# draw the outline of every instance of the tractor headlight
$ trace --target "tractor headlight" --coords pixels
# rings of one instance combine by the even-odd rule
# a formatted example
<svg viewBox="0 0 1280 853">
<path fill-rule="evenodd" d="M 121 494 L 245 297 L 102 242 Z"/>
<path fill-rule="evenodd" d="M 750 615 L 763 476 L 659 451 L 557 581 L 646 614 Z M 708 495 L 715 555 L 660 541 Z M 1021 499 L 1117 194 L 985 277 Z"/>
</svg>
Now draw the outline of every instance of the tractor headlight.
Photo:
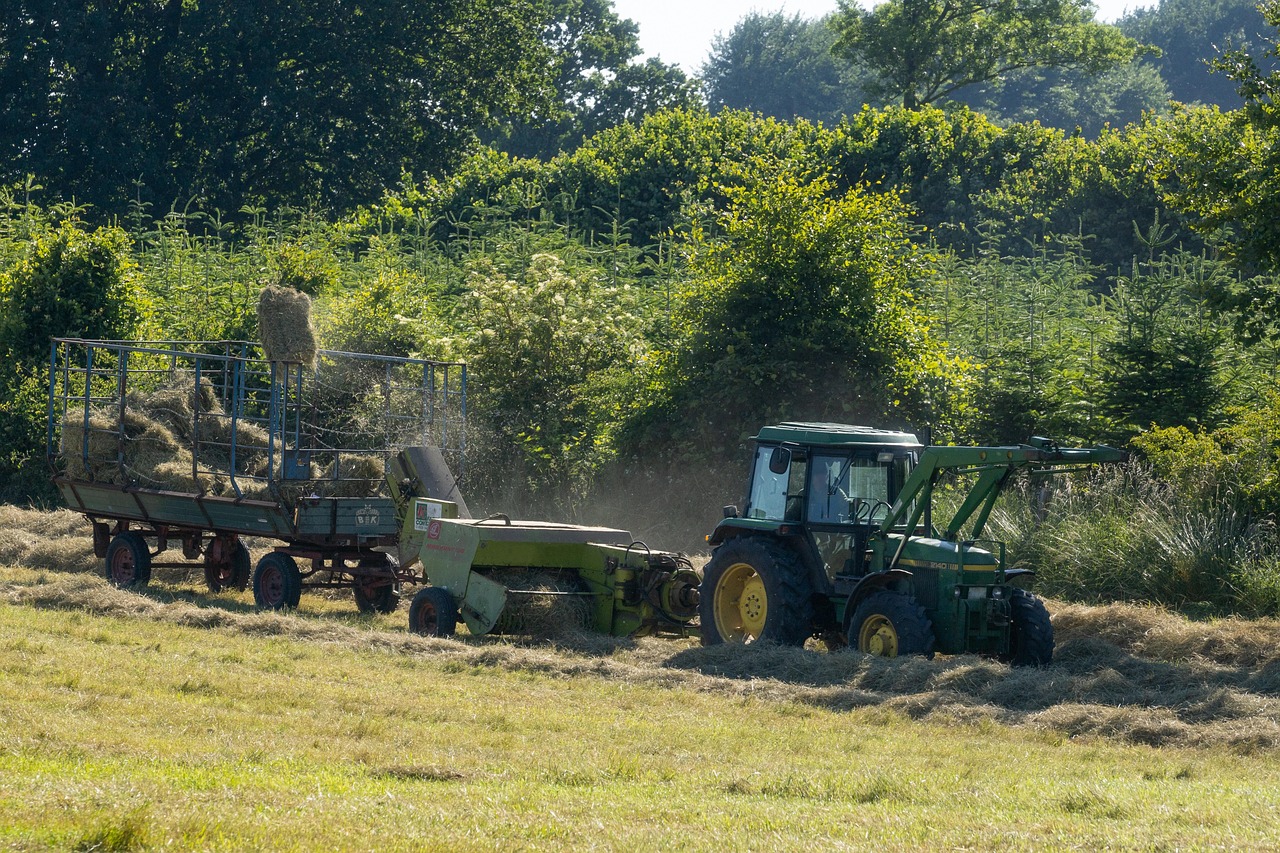
<svg viewBox="0 0 1280 853">
<path fill-rule="evenodd" d="M 990 595 L 994 599 L 1003 599 L 1006 595 L 1006 590 L 1002 587 L 995 587 L 991 589 Z"/>
</svg>

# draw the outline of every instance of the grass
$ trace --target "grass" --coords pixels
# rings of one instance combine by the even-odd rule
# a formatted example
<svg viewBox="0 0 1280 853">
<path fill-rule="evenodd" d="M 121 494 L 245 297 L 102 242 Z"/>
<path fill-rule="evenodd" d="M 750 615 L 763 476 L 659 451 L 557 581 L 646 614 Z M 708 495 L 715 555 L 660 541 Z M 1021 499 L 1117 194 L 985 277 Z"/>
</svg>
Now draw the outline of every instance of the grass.
<svg viewBox="0 0 1280 853">
<path fill-rule="evenodd" d="M 1046 671 L 1019 671 L 971 657 L 885 660 L 791 649 L 703 649 L 683 640 L 524 645 L 483 639 L 433 640 L 407 635 L 398 615 L 359 617 L 347 597 L 306 595 L 298 614 L 256 614 L 245 594 L 205 595 L 197 578 L 168 570 L 143 594 L 114 590 L 93 574 L 74 520 L 57 515 L 11 519 L 0 546 L 0 752 L 0 849 L 565 849 L 1028 848 L 1274 848 L 1279 845 L 1280 769 L 1272 757 L 1280 739 L 1280 626 L 1270 621 L 1221 620 L 1196 623 L 1154 608 L 1054 606 L 1060 661 Z"/>
</svg>

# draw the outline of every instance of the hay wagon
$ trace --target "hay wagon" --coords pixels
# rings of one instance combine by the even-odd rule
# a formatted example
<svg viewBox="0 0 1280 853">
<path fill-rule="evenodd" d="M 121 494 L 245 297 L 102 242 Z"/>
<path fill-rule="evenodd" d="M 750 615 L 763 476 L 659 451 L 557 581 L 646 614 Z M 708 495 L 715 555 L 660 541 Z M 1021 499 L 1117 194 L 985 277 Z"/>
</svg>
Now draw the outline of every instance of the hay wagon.
<svg viewBox="0 0 1280 853">
<path fill-rule="evenodd" d="M 268 360 L 257 344 L 246 342 L 127 342 L 60 338 L 51 342 L 48 406 L 48 456 L 55 484 L 68 505 L 91 521 L 95 553 L 104 560 L 107 578 L 121 587 L 147 584 L 153 567 L 202 567 L 210 591 L 251 586 L 258 605 L 273 608 L 296 606 L 303 588 L 351 588 L 361 610 L 388 612 L 398 603 L 400 584 L 420 580 L 394 558 L 403 507 L 395 485 L 414 477 L 442 500 L 461 500 L 452 471 L 462 477 L 465 462 L 466 370 L 463 364 L 321 350 L 311 365 Z M 281 542 L 252 565 L 245 537 L 264 537 Z M 183 561 L 159 562 L 172 546 L 179 546 Z"/>
</svg>

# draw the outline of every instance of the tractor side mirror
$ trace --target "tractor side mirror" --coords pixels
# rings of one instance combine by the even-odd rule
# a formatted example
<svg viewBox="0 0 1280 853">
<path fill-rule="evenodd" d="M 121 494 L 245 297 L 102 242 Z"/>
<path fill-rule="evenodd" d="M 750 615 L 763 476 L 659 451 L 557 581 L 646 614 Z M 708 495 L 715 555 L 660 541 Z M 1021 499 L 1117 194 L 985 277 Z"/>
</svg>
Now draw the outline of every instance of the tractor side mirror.
<svg viewBox="0 0 1280 853">
<path fill-rule="evenodd" d="M 792 455 L 790 449 L 781 446 L 777 446 L 772 450 L 769 461 L 769 469 L 771 473 L 779 475 L 786 473 L 790 466 Z"/>
</svg>

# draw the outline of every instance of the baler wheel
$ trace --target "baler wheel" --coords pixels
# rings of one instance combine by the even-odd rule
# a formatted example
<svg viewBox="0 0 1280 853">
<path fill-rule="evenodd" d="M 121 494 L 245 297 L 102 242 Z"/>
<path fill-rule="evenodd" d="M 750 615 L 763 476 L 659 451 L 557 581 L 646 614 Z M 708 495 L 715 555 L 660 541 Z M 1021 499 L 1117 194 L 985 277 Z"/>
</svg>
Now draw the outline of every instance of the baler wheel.
<svg viewBox="0 0 1280 853">
<path fill-rule="evenodd" d="M 299 605 L 301 590 L 301 573 L 293 557 L 284 553 L 274 551 L 266 554 L 260 559 L 254 572 L 253 587 L 255 602 L 259 608 L 278 610 L 288 607 L 295 608 Z"/>
<path fill-rule="evenodd" d="M 1042 601 L 1027 590 L 1015 588 L 1010 598 L 1011 614 L 1010 653 L 1002 659 L 1016 667 L 1028 666 L 1043 667 L 1051 664 L 1054 647 L 1053 629 L 1049 614 Z"/>
<path fill-rule="evenodd" d="M 133 588 L 145 586 L 149 582 L 151 574 L 151 555 L 145 537 L 137 531 L 128 530 L 117 534 L 109 543 L 105 557 L 105 574 L 108 581 L 118 588 Z"/>
<path fill-rule="evenodd" d="M 455 635 L 457 620 L 457 608 L 450 593 L 443 588 L 429 586 L 420 590 L 412 599 L 409 609 L 409 628 L 411 632 L 424 636 L 437 637 L 449 637 Z"/>
<path fill-rule="evenodd" d="M 932 655 L 935 641 L 930 622 L 923 608 L 910 595 L 886 590 L 879 590 L 868 595 L 857 607 L 849 624 L 848 635 L 849 645 L 865 653 L 883 657 L 896 657 L 909 654 Z"/>
<path fill-rule="evenodd" d="M 720 545 L 704 569 L 699 608 L 704 646 L 725 643 L 748 643 L 764 640 L 795 646 L 802 645 L 813 633 L 812 585 L 796 554 L 783 543 L 764 536 L 743 536 Z"/>
</svg>

